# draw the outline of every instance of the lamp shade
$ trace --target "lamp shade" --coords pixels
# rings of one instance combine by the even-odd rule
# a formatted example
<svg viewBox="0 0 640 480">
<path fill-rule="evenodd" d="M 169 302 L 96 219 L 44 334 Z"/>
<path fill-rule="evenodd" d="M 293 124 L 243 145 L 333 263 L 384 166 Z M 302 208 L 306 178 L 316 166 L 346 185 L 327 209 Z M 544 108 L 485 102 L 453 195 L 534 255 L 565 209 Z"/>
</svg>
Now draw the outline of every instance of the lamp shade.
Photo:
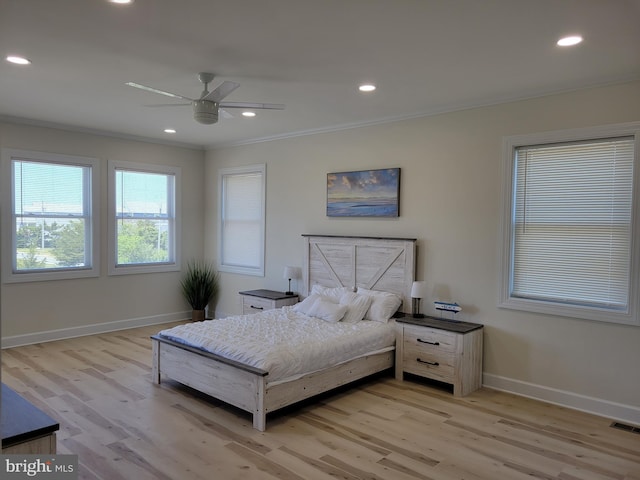
<svg viewBox="0 0 640 480">
<path fill-rule="evenodd" d="M 298 268 L 293 266 L 285 266 L 283 274 L 283 278 L 288 279 L 295 279 L 299 278 Z"/>
<path fill-rule="evenodd" d="M 411 297 L 413 298 L 417 298 L 421 299 L 426 297 L 426 285 L 425 281 L 414 281 L 412 285 L 411 292 Z"/>
</svg>

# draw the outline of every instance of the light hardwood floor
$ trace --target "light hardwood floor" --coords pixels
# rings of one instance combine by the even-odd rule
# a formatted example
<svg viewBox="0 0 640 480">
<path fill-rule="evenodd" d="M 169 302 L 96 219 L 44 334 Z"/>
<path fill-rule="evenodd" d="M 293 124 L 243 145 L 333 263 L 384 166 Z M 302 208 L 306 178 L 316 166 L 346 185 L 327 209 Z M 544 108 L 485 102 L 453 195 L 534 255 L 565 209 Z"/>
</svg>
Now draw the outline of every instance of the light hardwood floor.
<svg viewBox="0 0 640 480">
<path fill-rule="evenodd" d="M 391 373 L 286 410 L 267 419 L 267 432 L 254 431 L 249 415 L 170 381 L 158 386 L 150 382 L 151 347 L 149 338 L 159 327 L 143 328 L 2 350 L 2 381 L 60 422 L 58 454 L 79 454 L 80 479 L 126 480 L 161 479 L 373 479 L 424 480 L 477 479 L 640 480 L 640 435 L 612 428 L 610 420 L 487 389 L 459 398 L 420 382 L 396 381 Z"/>
</svg>

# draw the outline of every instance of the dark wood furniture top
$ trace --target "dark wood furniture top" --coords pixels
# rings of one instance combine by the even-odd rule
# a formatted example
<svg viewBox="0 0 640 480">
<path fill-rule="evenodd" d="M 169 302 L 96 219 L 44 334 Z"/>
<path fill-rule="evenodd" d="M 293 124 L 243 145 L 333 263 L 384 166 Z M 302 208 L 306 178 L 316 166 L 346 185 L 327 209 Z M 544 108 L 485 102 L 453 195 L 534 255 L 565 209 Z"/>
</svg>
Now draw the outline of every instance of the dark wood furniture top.
<svg viewBox="0 0 640 480">
<path fill-rule="evenodd" d="M 452 332 L 464 334 L 483 327 L 483 325 L 474 323 L 451 320 L 427 316 L 420 318 L 416 318 L 409 315 L 405 315 L 395 318 L 396 322 L 404 323 L 427 327 L 430 327 Z"/>
<path fill-rule="evenodd" d="M 298 294 L 290 294 L 288 295 L 284 292 L 275 291 L 271 290 L 263 289 L 244 291 L 239 292 L 240 295 L 245 295 L 258 297 L 265 298 L 272 300 L 277 300 L 289 298 L 298 297 Z"/>
<path fill-rule="evenodd" d="M 14 445 L 32 440 L 36 438 L 51 434 L 59 430 L 59 423 L 53 419 L 29 402 L 3 383 L 2 382 L 1 399 L 1 418 L 0 429 L 2 436 L 2 447 L 3 449 Z"/>
</svg>

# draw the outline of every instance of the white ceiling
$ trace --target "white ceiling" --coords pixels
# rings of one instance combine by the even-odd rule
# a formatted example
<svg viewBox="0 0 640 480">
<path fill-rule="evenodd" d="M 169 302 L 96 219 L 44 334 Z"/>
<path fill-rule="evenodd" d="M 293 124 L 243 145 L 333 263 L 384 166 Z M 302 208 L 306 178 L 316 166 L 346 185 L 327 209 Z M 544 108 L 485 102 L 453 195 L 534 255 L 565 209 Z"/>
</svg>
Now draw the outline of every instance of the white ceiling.
<svg viewBox="0 0 640 480">
<path fill-rule="evenodd" d="M 66 127 L 206 147 L 228 145 L 400 119 L 640 78 L 640 0 L 137 0 L 130 6 L 118 6 L 103 0 L 0 0 L 0 119 Z M 247 120 L 234 110 L 234 117 L 206 127 L 193 121 L 190 107 L 148 108 L 143 105 L 172 102 L 170 98 L 125 86 L 129 81 L 196 98 L 202 89 L 195 75 L 202 70 L 217 74 L 213 86 L 225 79 L 242 85 L 224 100 L 287 104 L 285 111 L 258 111 L 258 116 Z M 581 33 L 585 42 L 573 48 L 559 48 L 555 43 L 560 36 Z M 31 66 L 16 66 L 3 61 L 8 54 L 23 55 L 33 61 Z M 357 85 L 364 81 L 377 83 L 379 90 L 369 94 L 358 93 Z M 162 132 L 167 126 L 178 130 L 173 136 Z"/>
</svg>

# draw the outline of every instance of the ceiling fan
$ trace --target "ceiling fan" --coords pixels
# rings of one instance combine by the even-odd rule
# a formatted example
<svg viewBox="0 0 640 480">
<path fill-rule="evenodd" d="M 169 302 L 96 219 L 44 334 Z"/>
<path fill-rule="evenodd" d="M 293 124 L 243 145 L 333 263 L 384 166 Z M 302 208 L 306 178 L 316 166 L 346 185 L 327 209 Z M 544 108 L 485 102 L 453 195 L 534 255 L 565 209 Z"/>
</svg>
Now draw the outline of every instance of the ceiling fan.
<svg viewBox="0 0 640 480">
<path fill-rule="evenodd" d="M 285 106 L 281 104 L 258 103 L 246 102 L 223 102 L 221 101 L 241 85 L 231 81 L 225 81 L 213 90 L 208 91 L 208 85 L 214 78 L 214 74 L 206 72 L 202 72 L 198 74 L 198 78 L 204 85 L 204 89 L 199 98 L 195 99 L 157 89 L 132 82 L 127 82 L 126 85 L 154 93 L 189 101 L 191 103 L 150 105 L 152 107 L 177 106 L 192 106 L 194 118 L 197 122 L 208 125 L 217 123 L 220 109 L 234 108 L 249 109 L 260 109 L 283 110 Z"/>
</svg>

